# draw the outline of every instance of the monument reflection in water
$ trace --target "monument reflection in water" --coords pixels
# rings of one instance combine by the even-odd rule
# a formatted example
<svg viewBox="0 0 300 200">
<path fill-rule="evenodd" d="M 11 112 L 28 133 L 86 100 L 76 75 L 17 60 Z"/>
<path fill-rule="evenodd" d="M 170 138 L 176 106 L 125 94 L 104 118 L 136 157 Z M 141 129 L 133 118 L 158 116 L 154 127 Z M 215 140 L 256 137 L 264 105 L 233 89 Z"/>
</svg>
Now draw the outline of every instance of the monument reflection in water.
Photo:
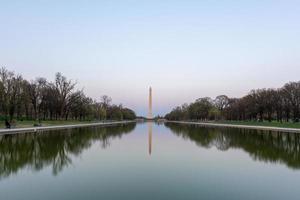
<svg viewBox="0 0 300 200">
<path fill-rule="evenodd" d="M 152 105 L 152 89 L 150 86 L 149 90 L 149 94 L 148 107 L 148 115 L 147 119 L 148 131 L 148 152 L 150 156 L 152 152 L 152 126 L 153 122 Z"/>
<path fill-rule="evenodd" d="M 149 147 L 148 150 L 150 156 L 152 152 L 152 123 L 150 122 L 148 122 L 148 141 Z"/>
</svg>

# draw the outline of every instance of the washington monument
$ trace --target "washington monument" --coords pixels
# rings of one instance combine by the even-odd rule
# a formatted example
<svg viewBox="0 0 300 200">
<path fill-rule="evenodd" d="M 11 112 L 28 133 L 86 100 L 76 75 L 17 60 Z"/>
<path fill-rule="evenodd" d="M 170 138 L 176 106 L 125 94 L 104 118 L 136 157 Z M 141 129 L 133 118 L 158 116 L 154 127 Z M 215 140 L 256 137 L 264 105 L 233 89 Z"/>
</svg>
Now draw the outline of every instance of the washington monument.
<svg viewBox="0 0 300 200">
<path fill-rule="evenodd" d="M 148 118 L 149 120 L 153 119 L 152 112 L 152 89 L 150 86 L 149 91 L 149 103 L 148 114 Z"/>
</svg>

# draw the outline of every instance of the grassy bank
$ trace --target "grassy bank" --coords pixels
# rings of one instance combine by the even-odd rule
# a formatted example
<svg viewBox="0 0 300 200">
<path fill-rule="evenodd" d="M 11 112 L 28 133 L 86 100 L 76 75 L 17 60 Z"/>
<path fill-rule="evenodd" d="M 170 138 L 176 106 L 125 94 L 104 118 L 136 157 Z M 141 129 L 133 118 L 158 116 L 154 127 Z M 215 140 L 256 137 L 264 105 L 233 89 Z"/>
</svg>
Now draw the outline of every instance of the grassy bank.
<svg viewBox="0 0 300 200">
<path fill-rule="evenodd" d="M 257 121 L 217 121 L 215 122 L 210 122 L 213 123 L 224 124 L 241 125 L 258 126 L 267 126 L 272 127 L 289 128 L 300 128 L 300 123 L 286 122 L 282 122 L 282 123 L 275 121 L 270 122 L 268 121 L 259 122 Z"/>
<path fill-rule="evenodd" d="M 43 121 L 41 122 L 41 126 L 49 126 L 66 125 L 80 124 L 91 123 L 95 121 L 86 121 L 68 120 L 51 120 L 47 121 Z M 16 125 L 12 128 L 27 128 L 34 127 L 34 124 L 36 124 L 36 121 L 16 121 L 14 124 Z M 4 121 L 0 121 L 0 129 L 6 128 L 5 127 L 5 123 Z"/>
</svg>

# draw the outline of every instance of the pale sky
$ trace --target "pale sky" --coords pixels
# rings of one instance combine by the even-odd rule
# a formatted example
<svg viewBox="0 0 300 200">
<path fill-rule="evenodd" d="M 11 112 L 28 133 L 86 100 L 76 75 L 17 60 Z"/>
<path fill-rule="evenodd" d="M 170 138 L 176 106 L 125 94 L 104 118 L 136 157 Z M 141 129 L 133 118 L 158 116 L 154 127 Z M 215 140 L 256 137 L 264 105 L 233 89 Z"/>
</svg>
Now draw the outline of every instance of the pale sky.
<svg viewBox="0 0 300 200">
<path fill-rule="evenodd" d="M 251 89 L 269 87 L 280 87 L 286 82 L 300 80 L 300 0 L 260 0 L 244 1 L 228 0 L 221 1 L 215 0 L 195 1 L 158 0 L 144 1 L 140 0 L 72 1 L 60 1 L 0 0 L 0 65 L 23 75 L 29 80 L 39 76 L 53 80 L 55 72 L 61 72 L 68 77 L 79 82 L 78 87 L 84 89 L 87 95 L 97 99 L 104 94 L 111 96 L 116 104 L 122 103 L 136 111 L 138 115 L 147 115 L 148 86 L 152 86 L 153 92 L 154 114 L 164 114 L 176 106 L 186 102 L 191 102 L 200 97 L 208 96 L 213 98 L 220 94 L 226 94 L 231 97 L 239 97 L 248 93 Z"/>
</svg>

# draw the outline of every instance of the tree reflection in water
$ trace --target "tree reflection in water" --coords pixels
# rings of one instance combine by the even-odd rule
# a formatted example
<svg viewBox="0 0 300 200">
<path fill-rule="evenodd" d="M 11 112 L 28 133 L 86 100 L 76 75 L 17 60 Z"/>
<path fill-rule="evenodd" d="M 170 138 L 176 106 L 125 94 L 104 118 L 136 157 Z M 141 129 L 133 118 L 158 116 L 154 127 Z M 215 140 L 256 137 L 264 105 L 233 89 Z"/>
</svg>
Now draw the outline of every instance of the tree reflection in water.
<svg viewBox="0 0 300 200">
<path fill-rule="evenodd" d="M 188 125 L 169 123 L 164 124 L 169 128 L 177 135 L 195 142 L 199 146 L 207 148 L 215 147 L 221 151 L 225 151 L 231 148 L 237 148 L 242 149 L 248 153 L 254 160 L 265 161 L 263 162 L 281 163 L 293 169 L 300 169 L 300 135 L 297 133 L 288 133 L 269 131 L 243 129 L 225 128 L 219 128 L 205 127 L 197 125 Z"/>
<path fill-rule="evenodd" d="M 97 127 L 83 128 L 64 130 L 58 130 L 40 133 L 36 133 L 13 135 L 8 135 L 0 136 L 0 179 L 11 175 L 26 167 L 28 167 L 36 171 L 43 169 L 44 167 L 52 165 L 53 174 L 56 175 L 63 170 L 63 168 L 72 163 L 70 156 L 72 155 L 77 156 L 81 154 L 83 150 L 89 148 L 93 142 L 100 141 L 102 148 L 108 148 L 110 139 L 117 137 L 121 137 L 122 135 L 131 132 L 135 127 L 135 123 L 105 127 Z"/>
</svg>

